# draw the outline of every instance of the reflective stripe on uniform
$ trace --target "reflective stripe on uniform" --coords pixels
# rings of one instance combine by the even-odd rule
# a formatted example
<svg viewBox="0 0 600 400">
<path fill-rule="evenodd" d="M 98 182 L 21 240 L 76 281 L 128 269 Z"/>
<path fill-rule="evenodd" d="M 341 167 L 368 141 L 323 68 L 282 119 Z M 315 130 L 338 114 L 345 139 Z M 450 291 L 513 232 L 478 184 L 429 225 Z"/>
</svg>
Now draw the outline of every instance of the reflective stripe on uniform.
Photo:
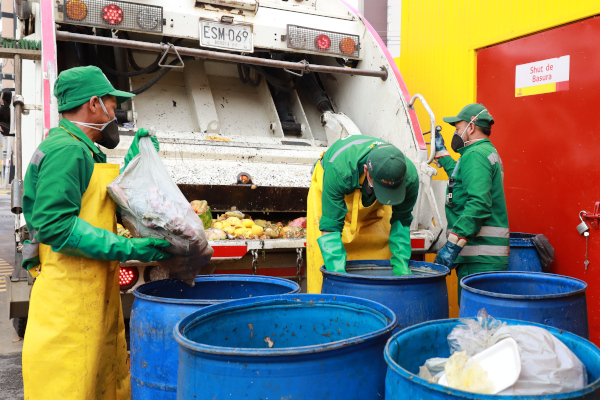
<svg viewBox="0 0 600 400">
<path fill-rule="evenodd" d="M 464 257 L 487 256 L 501 256 L 508 257 L 510 253 L 510 246 L 482 245 L 471 245 L 473 246 L 466 245 L 459 254 L 459 257 Z"/>
<path fill-rule="evenodd" d="M 509 228 L 499 227 L 486 226 L 482 226 L 479 232 L 476 236 L 481 237 L 488 237 L 509 238 Z M 449 229 L 448 234 L 453 233 L 453 231 Z"/>
<path fill-rule="evenodd" d="M 39 254 L 39 242 L 34 238 L 31 242 L 23 245 L 22 256 L 23 254 L 23 259 L 28 260 L 38 256 Z"/>
<path fill-rule="evenodd" d="M 339 154 L 348 148 L 352 146 L 362 144 L 370 141 L 374 139 L 361 139 L 349 143 L 344 146 L 337 151 L 328 162 L 331 163 L 334 161 Z"/>
</svg>

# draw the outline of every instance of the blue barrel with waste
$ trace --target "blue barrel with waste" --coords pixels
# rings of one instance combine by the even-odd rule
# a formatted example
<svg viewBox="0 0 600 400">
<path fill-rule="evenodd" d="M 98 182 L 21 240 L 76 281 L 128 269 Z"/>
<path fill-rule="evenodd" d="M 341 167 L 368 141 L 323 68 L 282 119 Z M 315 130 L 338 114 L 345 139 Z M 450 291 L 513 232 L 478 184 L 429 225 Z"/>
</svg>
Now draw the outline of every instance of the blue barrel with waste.
<svg viewBox="0 0 600 400">
<path fill-rule="evenodd" d="M 588 286 L 584 281 L 570 277 L 545 273 L 523 272 L 485 272 L 464 277 L 461 281 L 462 291 L 459 317 L 476 317 L 480 309 L 485 308 L 488 314 L 500 319 L 507 318 L 533 322 L 551 326 L 574 333 L 589 340 L 587 305 L 585 292 Z"/>
<path fill-rule="evenodd" d="M 339 273 L 328 271 L 322 266 L 323 282 L 321 292 L 325 294 L 336 294 L 359 297 L 375 301 L 388 307 L 396 313 L 398 324 L 396 330 L 400 330 L 415 324 L 431 320 L 444 319 L 449 317 L 448 293 L 446 282 L 446 276 L 451 272 L 447 267 L 433 263 L 414 261 L 409 261 L 410 275 L 393 276 L 392 268 L 389 260 L 362 260 L 346 262 L 346 273 Z"/>
<path fill-rule="evenodd" d="M 515 232 L 510 232 L 510 253 L 507 271 L 519 271 L 542 272 L 542 267 L 538 253 L 533 242 L 533 238 L 537 235 L 534 234 Z"/>
<path fill-rule="evenodd" d="M 178 400 L 272 399 L 361 400 L 383 398 L 386 365 L 382 356 L 385 344 L 396 325 L 396 316 L 390 309 L 378 303 L 354 297 L 319 294 L 303 294 L 259 297 L 233 301 L 204 308 L 186 317 L 175 326 L 174 335 L 180 346 L 177 396 Z"/>
<path fill-rule="evenodd" d="M 226 302 L 233 299 L 300 292 L 300 288 L 296 283 L 280 278 L 250 275 L 213 275 L 211 276 L 198 276 L 195 280 L 195 287 L 190 287 L 178 280 L 170 279 L 151 282 L 141 285 L 134 290 L 135 297 L 131 313 L 130 328 L 131 372 L 132 400 L 176 400 L 178 353 L 178 345 L 173 336 L 173 328 L 178 321 L 193 312 L 211 305 Z"/>
<path fill-rule="evenodd" d="M 522 321 L 506 319 L 500 319 L 508 325 L 531 325 L 545 328 L 567 346 L 580 360 L 586 366 L 588 377 L 588 385 L 581 390 L 557 394 L 533 396 L 510 396 L 488 395 L 467 392 L 428 382 L 418 376 L 420 366 L 424 365 L 426 360 L 435 357 L 450 357 L 450 352 L 447 337 L 454 327 L 460 324 L 459 319 L 449 319 L 445 320 L 432 321 L 412 326 L 393 335 L 386 345 L 384 356 L 388 366 L 386 378 L 385 400 L 423 399 L 432 400 L 470 399 L 475 400 L 526 400 L 575 399 L 590 400 L 600 398 L 600 349 L 590 342 L 574 334 L 543 325 Z"/>
</svg>

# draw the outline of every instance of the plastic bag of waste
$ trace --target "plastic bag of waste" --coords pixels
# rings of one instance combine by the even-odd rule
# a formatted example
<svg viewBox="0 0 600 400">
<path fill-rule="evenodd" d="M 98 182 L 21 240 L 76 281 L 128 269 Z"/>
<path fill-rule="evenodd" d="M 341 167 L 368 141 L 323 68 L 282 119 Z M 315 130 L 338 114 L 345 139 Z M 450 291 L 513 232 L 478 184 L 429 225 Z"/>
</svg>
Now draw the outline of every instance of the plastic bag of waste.
<svg viewBox="0 0 600 400">
<path fill-rule="evenodd" d="M 485 309 L 481 309 L 478 313 L 476 320 L 470 319 L 463 319 L 459 320 L 465 325 L 458 325 L 450 333 L 447 338 L 451 354 L 461 351 L 465 351 L 467 355 L 471 357 L 494 344 L 500 338 L 493 338 L 493 334 L 506 324 L 498 320 L 489 316 Z"/>
<path fill-rule="evenodd" d="M 538 234 L 531 239 L 539 256 L 540 261 L 542 268 L 544 272 L 548 272 L 551 265 L 554 259 L 554 249 L 547 238 L 542 234 Z"/>
<path fill-rule="evenodd" d="M 460 351 L 453 354 L 448 360 L 445 365 L 446 378 L 449 387 L 474 393 L 489 394 L 493 392 L 494 386 L 488 377 L 486 372 L 474 359 L 467 355 L 465 351 Z"/>
<path fill-rule="evenodd" d="M 213 253 L 213 249 L 208 244 L 202 222 L 170 176 L 154 147 L 149 137 L 142 137 L 139 143 L 140 154 L 132 159 L 124 170 L 107 188 L 110 195 L 120 207 L 123 224 L 134 237 L 148 237 L 165 239 L 171 243 L 165 250 L 175 256 L 167 260 L 160 261 L 159 266 L 168 268 L 170 277 L 181 280 L 192 287 L 197 274 L 211 274 L 215 268 L 207 265 Z"/>
<path fill-rule="evenodd" d="M 585 366 L 571 350 L 557 338 L 545 329 L 540 327 L 523 325 L 511 325 L 500 328 L 494 335 L 494 339 L 509 336 L 515 339 L 518 345 L 521 359 L 521 372 L 516 383 L 509 388 L 499 393 L 501 395 L 513 395 L 517 396 L 554 394 L 568 392 L 583 389 L 587 384 L 587 372 Z"/>
</svg>

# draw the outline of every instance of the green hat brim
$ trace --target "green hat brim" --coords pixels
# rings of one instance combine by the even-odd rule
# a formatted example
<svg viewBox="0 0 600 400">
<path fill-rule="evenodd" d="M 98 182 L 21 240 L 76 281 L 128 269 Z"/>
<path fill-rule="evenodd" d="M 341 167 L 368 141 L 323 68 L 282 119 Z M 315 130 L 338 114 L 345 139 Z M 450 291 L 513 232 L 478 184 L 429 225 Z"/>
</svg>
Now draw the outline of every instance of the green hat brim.
<svg viewBox="0 0 600 400">
<path fill-rule="evenodd" d="M 386 186 L 373 179 L 373 187 L 377 200 L 384 205 L 388 205 L 392 206 L 397 205 L 403 202 L 405 198 L 406 194 L 406 175 L 399 184 L 398 186 L 392 187 Z"/>
<path fill-rule="evenodd" d="M 456 123 L 463 120 L 462 118 L 455 116 L 451 117 L 445 117 L 444 116 L 443 121 L 449 124 L 454 126 Z"/>
<path fill-rule="evenodd" d="M 98 94 L 91 94 L 84 98 L 71 101 L 64 104 L 59 107 L 58 112 L 68 111 L 85 103 L 89 101 L 93 96 L 97 96 L 100 98 L 106 95 L 114 95 L 116 98 L 117 104 L 120 104 L 131 98 L 136 95 L 128 92 L 127 92 L 114 89 L 110 92 Z"/>
</svg>

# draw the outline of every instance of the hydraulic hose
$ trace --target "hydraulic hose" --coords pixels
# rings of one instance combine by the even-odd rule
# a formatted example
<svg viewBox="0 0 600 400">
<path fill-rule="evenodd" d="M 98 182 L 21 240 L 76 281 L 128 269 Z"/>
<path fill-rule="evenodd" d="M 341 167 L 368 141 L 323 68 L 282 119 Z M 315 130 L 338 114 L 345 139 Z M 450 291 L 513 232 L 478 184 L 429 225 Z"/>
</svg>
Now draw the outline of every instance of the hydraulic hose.
<svg viewBox="0 0 600 400">
<path fill-rule="evenodd" d="M 149 82 L 139 88 L 135 89 L 129 92 L 136 95 L 144 92 L 155 84 L 168 73 L 172 69 L 167 67 L 163 67 Z M 195 57 L 187 56 L 183 56 L 181 60 L 185 61 L 191 60 Z M 168 65 L 176 65 L 179 61 L 179 59 L 173 59 Z"/>
</svg>

